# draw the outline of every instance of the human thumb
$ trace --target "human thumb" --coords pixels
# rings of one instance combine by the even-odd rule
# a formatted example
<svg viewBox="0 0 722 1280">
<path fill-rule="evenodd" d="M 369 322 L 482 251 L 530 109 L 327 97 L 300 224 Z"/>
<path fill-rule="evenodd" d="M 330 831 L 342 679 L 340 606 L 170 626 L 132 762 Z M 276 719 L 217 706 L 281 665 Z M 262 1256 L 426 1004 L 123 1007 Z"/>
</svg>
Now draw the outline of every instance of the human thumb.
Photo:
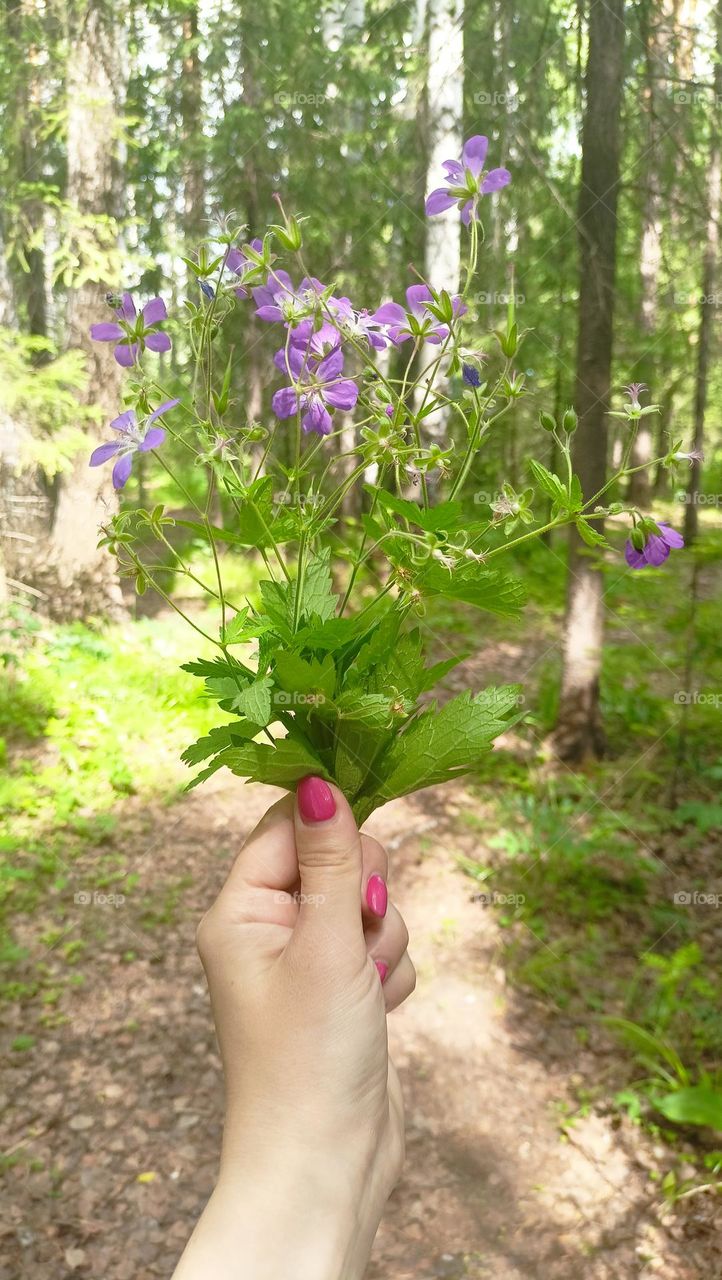
<svg viewBox="0 0 722 1280">
<path fill-rule="evenodd" d="M 361 909 L 362 852 L 360 835 L 349 804 L 339 789 L 316 776 L 308 776 L 298 784 L 294 811 L 295 833 L 301 890 L 300 905 L 300 918 L 304 931 L 330 931 L 354 951 L 365 954 Z"/>
</svg>

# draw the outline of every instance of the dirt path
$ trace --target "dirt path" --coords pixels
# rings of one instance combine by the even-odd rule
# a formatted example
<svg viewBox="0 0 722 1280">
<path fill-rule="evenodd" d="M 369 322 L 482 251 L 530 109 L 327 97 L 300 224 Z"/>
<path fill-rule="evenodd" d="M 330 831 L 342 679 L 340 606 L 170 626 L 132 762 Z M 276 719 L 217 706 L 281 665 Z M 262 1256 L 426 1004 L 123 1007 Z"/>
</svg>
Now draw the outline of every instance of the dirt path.
<svg viewBox="0 0 722 1280">
<path fill-rule="evenodd" d="M 0 1266 L 0 1280 L 58 1280 L 73 1276 L 120 1280 L 168 1276 L 213 1181 L 221 1118 L 221 1080 L 203 979 L 193 946 L 195 921 L 220 884 L 231 853 L 276 793 L 221 778 L 168 809 L 145 810 L 132 800 L 114 842 L 74 866 L 64 897 L 65 933 L 49 936 L 43 958 L 49 978 L 66 971 L 67 943 L 83 943 L 83 986 L 62 988 L 57 1026 L 38 1027 L 34 1014 L 9 1029 L 10 1038 L 29 1031 L 40 1039 L 32 1053 L 11 1054 L 2 1101 L 14 1105 L 1 1144 L 10 1153 Z M 534 1002 L 527 1003 L 504 982 L 495 917 L 474 900 L 472 885 L 456 869 L 455 857 L 474 837 L 456 835 L 452 810 L 461 793 L 448 789 L 392 804 L 368 824 L 390 847 L 392 894 L 407 917 L 420 981 L 414 999 L 390 1019 L 393 1050 L 404 1081 L 408 1119 L 408 1165 L 379 1234 L 367 1280 L 481 1279 L 498 1280 L 714 1280 L 722 1275 L 722 1255 L 715 1253 L 705 1223 L 660 1217 L 658 1193 L 644 1169 L 653 1162 L 644 1139 L 592 1113 L 563 1140 L 557 1118 L 582 1050 Z M 138 879 L 121 904 L 75 902 L 76 893 L 95 894 L 102 870 L 113 851 Z"/>
</svg>

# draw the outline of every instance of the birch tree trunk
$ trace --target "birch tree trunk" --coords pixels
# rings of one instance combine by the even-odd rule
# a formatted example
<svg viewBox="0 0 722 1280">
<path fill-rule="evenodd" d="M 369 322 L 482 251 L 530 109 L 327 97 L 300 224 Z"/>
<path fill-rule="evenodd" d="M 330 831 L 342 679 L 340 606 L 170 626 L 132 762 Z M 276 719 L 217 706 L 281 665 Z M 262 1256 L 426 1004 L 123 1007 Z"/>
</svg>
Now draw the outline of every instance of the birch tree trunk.
<svg viewBox="0 0 722 1280">
<path fill-rule="evenodd" d="M 442 162 L 460 157 L 463 141 L 464 36 L 464 0 L 426 0 L 427 38 L 426 122 L 428 139 L 426 192 L 439 185 L 443 177 Z M 460 281 L 461 253 L 461 225 L 458 208 L 454 207 L 445 213 L 426 219 L 425 242 L 425 276 L 432 289 L 445 289 L 452 295 L 458 292 Z M 438 410 L 424 420 L 424 430 L 432 436 L 440 437 L 444 429 L 446 415 Z M 424 343 L 419 358 L 420 377 L 438 355 L 438 348 Z"/>
<path fill-rule="evenodd" d="M 578 219 L 580 238 L 580 280 L 575 403 L 580 423 L 574 440 L 575 465 L 585 495 L 591 496 L 605 482 L 607 461 L 607 422 L 612 352 L 617 223 L 617 199 L 620 171 L 620 124 L 623 90 L 625 33 L 624 0 L 591 0 Z M 574 529 L 571 536 L 566 618 L 563 641 L 563 667 L 559 716 L 552 740 L 558 756 L 574 762 L 602 754 L 604 741 L 599 708 L 599 681 L 603 640 L 603 578 L 601 569 L 592 563 Z"/>
<path fill-rule="evenodd" d="M 100 408 L 103 419 L 96 430 L 87 430 L 87 447 L 76 459 L 70 471 L 59 475 L 48 538 L 30 572 L 32 584 L 44 592 L 46 613 L 62 620 L 97 615 L 118 615 L 122 610 L 122 599 L 115 563 L 107 551 L 97 549 L 98 528 L 115 512 L 117 505 L 108 467 L 88 468 L 89 454 L 103 436 L 102 425 L 117 413 L 121 377 L 109 344 L 91 343 L 89 326 L 107 310 L 103 295 L 111 282 L 89 281 L 70 291 L 67 315 L 67 344 L 85 352 L 89 377 L 85 401 Z M 118 140 L 123 84 L 124 51 L 121 33 L 122 11 L 97 0 L 84 0 L 72 10 L 73 26 L 67 72 L 67 199 L 82 215 L 103 216 L 119 213 L 119 174 L 113 157 Z"/>
</svg>

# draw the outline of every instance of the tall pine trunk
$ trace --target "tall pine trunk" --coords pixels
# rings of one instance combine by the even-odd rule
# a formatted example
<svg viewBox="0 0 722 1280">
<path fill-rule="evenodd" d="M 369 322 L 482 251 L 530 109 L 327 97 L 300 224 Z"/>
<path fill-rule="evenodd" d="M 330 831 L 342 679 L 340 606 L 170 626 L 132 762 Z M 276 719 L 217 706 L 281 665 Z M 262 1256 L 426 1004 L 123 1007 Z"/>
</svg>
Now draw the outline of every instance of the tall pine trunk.
<svg viewBox="0 0 722 1280">
<path fill-rule="evenodd" d="M 586 496 L 590 497 L 605 483 L 607 463 L 607 420 L 611 373 L 617 226 L 617 202 L 620 168 L 620 125 L 624 77 L 625 24 L 624 0 L 591 0 L 578 217 L 580 241 L 580 280 L 575 403 L 580 423 L 574 441 L 574 464 Z M 599 684 L 603 639 L 603 574 L 572 529 L 563 649 L 563 667 L 559 715 L 552 742 L 559 757 L 575 762 L 603 753 L 604 740 L 599 707 Z"/>
<path fill-rule="evenodd" d="M 122 598 L 114 560 L 106 551 L 97 549 L 98 530 L 118 508 L 108 467 L 89 468 L 88 459 L 93 447 L 107 435 L 107 421 L 118 413 L 120 378 L 110 345 L 90 342 L 89 326 L 108 312 L 103 293 L 118 282 L 98 281 L 82 283 L 69 293 L 67 316 L 67 345 L 85 352 L 89 378 L 84 400 L 103 411 L 99 426 L 87 429 L 87 445 L 75 460 L 71 470 L 59 475 L 48 537 L 33 567 L 32 582 L 45 593 L 45 610 L 61 620 L 98 615 L 118 615 L 122 610 Z M 119 177 L 114 159 L 122 98 L 124 60 L 120 10 L 111 8 L 101 0 L 84 0 L 71 10 L 72 27 L 67 76 L 67 199 L 81 215 L 103 217 L 119 213 Z"/>
</svg>

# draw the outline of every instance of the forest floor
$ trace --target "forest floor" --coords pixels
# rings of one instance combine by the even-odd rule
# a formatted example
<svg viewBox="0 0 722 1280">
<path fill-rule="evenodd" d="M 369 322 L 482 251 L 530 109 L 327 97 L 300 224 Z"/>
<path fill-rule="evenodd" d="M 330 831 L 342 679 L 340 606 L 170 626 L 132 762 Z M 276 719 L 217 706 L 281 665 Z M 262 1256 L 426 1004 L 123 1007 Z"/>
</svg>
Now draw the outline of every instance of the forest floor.
<svg viewBox="0 0 722 1280">
<path fill-rule="evenodd" d="M 666 649 L 652 655 L 645 627 L 658 628 L 659 606 L 653 581 L 645 608 L 613 619 L 606 678 L 608 723 L 630 735 L 635 751 L 589 774 L 553 773 L 539 749 L 544 714 L 534 709 L 527 734 L 503 743 L 479 777 L 392 802 L 366 824 L 390 851 L 390 891 L 409 927 L 419 984 L 412 998 L 389 1018 L 391 1047 L 403 1081 L 407 1115 L 407 1162 L 378 1234 L 367 1280 L 722 1280 L 722 1238 L 719 1232 L 719 1140 L 712 1131 L 659 1125 L 639 1084 L 640 1066 L 599 1020 L 599 1013 L 623 1014 L 670 1036 L 692 1071 L 712 1057 L 721 1022 L 711 974 L 722 934 L 718 910 L 674 905 L 677 890 L 714 885 L 721 849 L 713 763 L 699 798 L 677 807 L 654 800 L 666 778 L 678 659 Z M 0 957 L 4 970 L 1 1047 L 7 1051 L 0 1096 L 0 1171 L 6 1184 L 0 1230 L 0 1280 L 138 1280 L 169 1276 L 214 1181 L 220 1136 L 223 1088 L 204 978 L 194 945 L 195 924 L 218 891 L 237 847 L 278 793 L 222 774 L 187 795 L 177 753 L 214 715 L 176 666 L 187 639 L 161 618 L 99 635 L 71 628 L 40 637 L 6 713 L 25 722 L 27 740 L 12 748 L 4 786 L 13 835 L 0 837 L 10 934 Z M 491 679 L 535 681 L 534 708 L 544 707 L 544 660 L 558 633 L 558 619 L 538 613 L 519 640 L 500 628 L 449 682 L 478 688 Z M 699 737 L 714 744 L 719 716 L 706 705 Z"/>
<path fill-rule="evenodd" d="M 571 1021 L 512 987 L 505 973 L 499 924 L 458 867 L 458 856 L 479 857 L 480 835 L 459 829 L 458 815 L 471 798 L 457 785 L 394 802 L 368 824 L 390 850 L 390 892 L 408 921 L 419 978 L 416 994 L 389 1019 L 392 1050 L 405 1086 L 408 1141 L 407 1167 L 379 1232 L 368 1280 L 482 1280 L 617 1280 L 621 1277 L 655 1277 L 659 1280 L 714 1280 L 722 1275 L 722 1245 L 714 1232 L 711 1198 L 703 1194 L 667 1208 L 658 1183 L 668 1152 L 639 1127 L 597 1108 L 579 1108 L 579 1087 L 606 1073 L 614 1047 L 600 1035 L 581 1048 Z M 221 1078 L 203 975 L 194 947 L 194 925 L 222 883 L 229 859 L 276 793 L 220 777 L 170 807 L 128 801 L 111 843 L 138 879 L 123 903 L 75 903 L 75 894 L 93 895 L 110 847 L 89 848 L 73 868 L 70 917 L 43 957 L 50 973 L 65 966 L 57 945 L 84 935 L 83 985 L 63 987 L 56 1030 L 43 1028 L 27 1009 L 9 1029 L 14 1037 L 38 1031 L 40 1054 L 16 1054 L 5 1076 L 5 1151 L 25 1157 L 8 1165 L 0 1279 L 17 1280 L 85 1275 L 120 1280 L 168 1276 L 213 1183 L 221 1127 Z"/>
</svg>

